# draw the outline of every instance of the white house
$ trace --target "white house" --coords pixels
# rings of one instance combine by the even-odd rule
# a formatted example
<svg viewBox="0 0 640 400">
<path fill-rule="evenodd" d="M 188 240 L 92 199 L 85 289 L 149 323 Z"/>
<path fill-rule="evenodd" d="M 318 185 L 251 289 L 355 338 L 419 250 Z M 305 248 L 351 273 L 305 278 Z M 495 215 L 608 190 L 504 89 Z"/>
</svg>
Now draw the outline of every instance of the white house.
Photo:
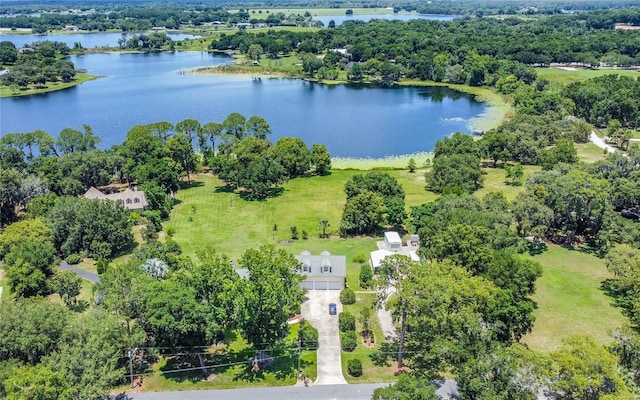
<svg viewBox="0 0 640 400">
<path fill-rule="evenodd" d="M 402 241 L 398 233 L 396 232 L 391 231 L 389 232 L 385 232 L 384 235 L 384 240 L 388 250 L 396 252 L 401 250 L 402 246 Z"/>
<path fill-rule="evenodd" d="M 302 288 L 310 290 L 340 290 L 344 288 L 346 279 L 346 257 L 343 255 L 331 255 L 328 251 L 324 251 L 319 255 L 313 255 L 306 250 L 299 255 L 294 256 L 301 264 L 299 272 L 307 277 L 300 284 Z"/>
</svg>

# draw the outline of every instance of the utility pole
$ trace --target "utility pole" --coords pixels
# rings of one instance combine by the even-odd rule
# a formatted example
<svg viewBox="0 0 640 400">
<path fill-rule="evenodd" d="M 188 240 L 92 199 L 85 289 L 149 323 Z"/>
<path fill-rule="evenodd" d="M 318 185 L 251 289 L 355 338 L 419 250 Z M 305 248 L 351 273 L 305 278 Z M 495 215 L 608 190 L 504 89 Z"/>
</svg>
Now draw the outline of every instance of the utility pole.
<svg viewBox="0 0 640 400">
<path fill-rule="evenodd" d="M 301 341 L 302 340 L 298 339 L 298 376 L 300 376 L 301 371 L 300 367 L 301 361 Z"/>
<path fill-rule="evenodd" d="M 133 358 L 138 349 L 136 348 L 129 348 L 128 355 L 129 359 L 130 375 L 131 384 L 131 388 L 134 388 L 134 384 L 133 365 Z"/>
</svg>

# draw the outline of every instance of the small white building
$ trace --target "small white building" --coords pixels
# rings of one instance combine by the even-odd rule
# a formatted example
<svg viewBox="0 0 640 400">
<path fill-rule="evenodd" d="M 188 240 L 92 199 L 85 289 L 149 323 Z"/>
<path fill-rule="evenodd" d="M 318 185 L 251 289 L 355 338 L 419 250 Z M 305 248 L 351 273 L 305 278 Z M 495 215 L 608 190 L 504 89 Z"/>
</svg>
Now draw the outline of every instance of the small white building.
<svg viewBox="0 0 640 400">
<path fill-rule="evenodd" d="M 402 241 L 398 233 L 393 231 L 389 231 L 391 232 L 385 232 L 384 235 L 384 240 L 388 250 L 396 252 L 401 250 L 402 246 Z"/>
<path fill-rule="evenodd" d="M 382 249 L 370 252 L 370 263 L 374 274 L 378 273 L 381 266 L 383 260 L 388 256 L 394 255 L 396 253 Z"/>
</svg>

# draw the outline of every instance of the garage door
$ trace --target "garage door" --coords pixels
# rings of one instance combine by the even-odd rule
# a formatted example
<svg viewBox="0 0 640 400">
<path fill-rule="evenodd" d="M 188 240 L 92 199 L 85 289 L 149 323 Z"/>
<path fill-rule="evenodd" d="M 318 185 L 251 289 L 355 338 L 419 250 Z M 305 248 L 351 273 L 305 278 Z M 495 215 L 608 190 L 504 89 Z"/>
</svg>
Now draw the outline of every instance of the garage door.
<svg viewBox="0 0 640 400">
<path fill-rule="evenodd" d="M 342 282 L 338 281 L 329 281 L 329 290 L 341 290 L 343 285 Z"/>
<path fill-rule="evenodd" d="M 327 290 L 328 288 L 328 281 L 315 281 L 315 285 L 314 289 L 317 290 Z"/>
<path fill-rule="evenodd" d="M 300 286 L 302 289 L 313 290 L 314 286 L 313 281 L 304 281 L 300 283 Z"/>
</svg>

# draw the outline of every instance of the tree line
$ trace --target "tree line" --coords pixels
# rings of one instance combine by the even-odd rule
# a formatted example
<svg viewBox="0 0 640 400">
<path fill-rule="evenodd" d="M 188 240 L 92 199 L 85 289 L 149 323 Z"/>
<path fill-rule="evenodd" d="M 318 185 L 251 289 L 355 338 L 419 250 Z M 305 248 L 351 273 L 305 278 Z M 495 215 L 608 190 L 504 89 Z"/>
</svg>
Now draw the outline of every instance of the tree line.
<svg viewBox="0 0 640 400">
<path fill-rule="evenodd" d="M 47 82 L 69 82 L 74 79 L 76 72 L 74 64 L 63 57 L 69 54 L 70 50 L 64 42 L 47 41 L 37 42 L 18 50 L 11 41 L 1 41 L 0 46 L 0 64 L 12 66 L 7 72 L 0 77 L 0 85 L 25 88 L 30 84 L 43 88 Z"/>
</svg>

